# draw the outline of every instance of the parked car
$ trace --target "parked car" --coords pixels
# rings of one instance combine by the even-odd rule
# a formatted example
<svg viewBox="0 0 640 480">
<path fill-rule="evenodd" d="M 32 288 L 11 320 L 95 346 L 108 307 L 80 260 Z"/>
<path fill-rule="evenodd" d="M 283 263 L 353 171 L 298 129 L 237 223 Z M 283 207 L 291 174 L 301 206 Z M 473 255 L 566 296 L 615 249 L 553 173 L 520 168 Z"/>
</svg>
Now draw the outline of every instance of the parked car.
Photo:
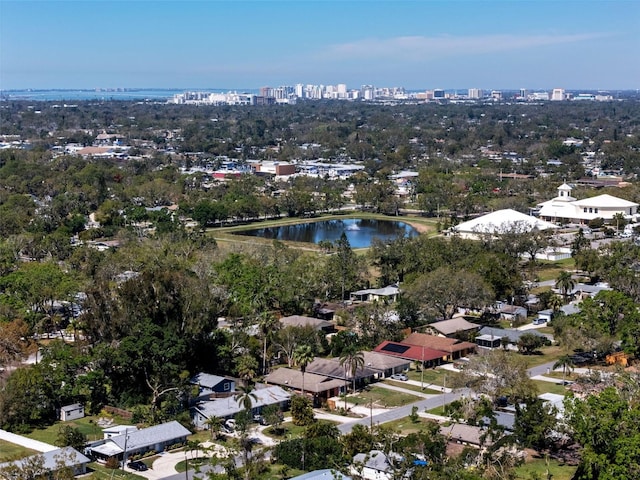
<svg viewBox="0 0 640 480">
<path fill-rule="evenodd" d="M 148 468 L 146 464 L 141 461 L 132 461 L 127 464 L 127 466 L 131 469 L 137 471 L 144 471 L 148 470 Z"/>
<path fill-rule="evenodd" d="M 408 376 L 406 374 L 402 373 L 395 373 L 397 374 L 393 374 L 389 377 L 393 380 L 406 381 L 408 380 Z"/>
<path fill-rule="evenodd" d="M 267 425 L 267 423 L 263 415 L 262 415 L 257 414 L 253 416 L 253 421 L 261 425 Z"/>
</svg>

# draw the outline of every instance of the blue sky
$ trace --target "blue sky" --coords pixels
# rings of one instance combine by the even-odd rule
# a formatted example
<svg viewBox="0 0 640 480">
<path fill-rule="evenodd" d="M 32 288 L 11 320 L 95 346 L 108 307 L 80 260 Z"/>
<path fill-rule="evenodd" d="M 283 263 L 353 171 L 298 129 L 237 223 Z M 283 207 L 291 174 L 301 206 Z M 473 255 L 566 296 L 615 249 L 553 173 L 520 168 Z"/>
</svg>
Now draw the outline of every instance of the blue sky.
<svg viewBox="0 0 640 480">
<path fill-rule="evenodd" d="M 253 88 L 301 83 L 347 84 L 350 89 L 365 84 L 423 89 L 506 88 L 640 89 L 640 0 L 432 1 L 383 0 L 207 1 L 0 0 L 0 89 L 149 87 L 168 88 Z"/>
</svg>

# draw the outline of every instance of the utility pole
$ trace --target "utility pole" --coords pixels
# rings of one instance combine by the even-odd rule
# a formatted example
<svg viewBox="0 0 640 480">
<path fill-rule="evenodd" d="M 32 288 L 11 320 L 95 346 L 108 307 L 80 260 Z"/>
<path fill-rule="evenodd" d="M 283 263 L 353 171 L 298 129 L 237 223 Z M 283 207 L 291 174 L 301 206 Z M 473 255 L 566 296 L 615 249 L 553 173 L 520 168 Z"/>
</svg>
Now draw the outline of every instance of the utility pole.
<svg viewBox="0 0 640 480">
<path fill-rule="evenodd" d="M 125 440 L 122 465 L 122 469 L 124 472 L 126 463 L 127 455 L 127 446 L 129 435 L 127 432 L 125 435 Z"/>
<path fill-rule="evenodd" d="M 421 389 L 423 392 L 424 388 L 424 350 L 425 348 L 423 344 L 422 349 L 422 354 L 421 373 Z"/>
</svg>

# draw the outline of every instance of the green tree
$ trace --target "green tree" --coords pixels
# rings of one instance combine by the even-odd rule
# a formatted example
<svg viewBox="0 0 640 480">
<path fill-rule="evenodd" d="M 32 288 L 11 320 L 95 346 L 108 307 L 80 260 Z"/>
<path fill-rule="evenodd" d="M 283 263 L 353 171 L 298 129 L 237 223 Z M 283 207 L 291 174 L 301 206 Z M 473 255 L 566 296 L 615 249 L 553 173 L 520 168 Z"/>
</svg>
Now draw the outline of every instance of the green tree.
<svg viewBox="0 0 640 480">
<path fill-rule="evenodd" d="M 514 436 L 523 447 L 529 448 L 533 448 L 539 453 L 551 447 L 553 443 L 554 433 L 558 434 L 558 430 L 557 409 L 539 398 L 526 399 L 524 404 L 516 403 L 516 414 L 514 424 Z"/>
<path fill-rule="evenodd" d="M 83 451 L 87 440 L 86 435 L 82 433 L 82 431 L 69 425 L 62 425 L 59 426 L 55 442 L 55 445 L 59 447 L 65 447 L 69 446 L 79 451 Z"/>
<path fill-rule="evenodd" d="M 533 354 L 541 348 L 549 343 L 547 339 L 543 336 L 528 332 L 520 336 L 517 343 L 518 348 L 520 352 L 526 355 Z"/>
<path fill-rule="evenodd" d="M 473 308 L 482 308 L 494 297 L 491 289 L 481 276 L 474 272 L 463 270 L 457 270 L 444 266 L 420 276 L 407 286 L 407 295 L 422 307 L 425 312 L 431 312 L 440 318 L 449 319 L 457 312 L 458 307 L 463 306 Z"/>
<path fill-rule="evenodd" d="M 640 468 L 640 410 L 638 402 L 627 402 L 614 387 L 608 387 L 599 394 L 589 396 L 583 400 L 572 398 L 565 400 L 565 417 L 576 441 L 583 446 L 580 464 L 574 478 L 581 480 L 601 479 L 606 480 L 637 478 Z"/>
<path fill-rule="evenodd" d="M 294 425 L 305 426 L 312 424 L 314 421 L 314 414 L 311 402 L 308 398 L 297 395 L 294 395 L 291 400 L 291 414 Z"/>
</svg>

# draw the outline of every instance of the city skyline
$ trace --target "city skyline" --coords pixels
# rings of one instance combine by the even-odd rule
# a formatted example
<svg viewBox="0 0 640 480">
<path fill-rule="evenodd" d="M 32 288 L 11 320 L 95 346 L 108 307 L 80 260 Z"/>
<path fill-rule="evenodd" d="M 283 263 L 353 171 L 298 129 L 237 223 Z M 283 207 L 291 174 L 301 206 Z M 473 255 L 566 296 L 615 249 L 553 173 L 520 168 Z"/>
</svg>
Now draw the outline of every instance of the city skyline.
<svg viewBox="0 0 640 480">
<path fill-rule="evenodd" d="M 183 1 L 29 1 L 0 0 L 0 89 L 89 88 L 254 88 L 302 83 L 326 84 L 345 83 L 351 88 L 366 84 L 420 88 L 549 89 L 557 87 L 588 90 L 638 89 L 640 74 L 640 31 L 640 2 L 622 0 L 509 2 L 499 1 L 368 1 Z"/>
</svg>

